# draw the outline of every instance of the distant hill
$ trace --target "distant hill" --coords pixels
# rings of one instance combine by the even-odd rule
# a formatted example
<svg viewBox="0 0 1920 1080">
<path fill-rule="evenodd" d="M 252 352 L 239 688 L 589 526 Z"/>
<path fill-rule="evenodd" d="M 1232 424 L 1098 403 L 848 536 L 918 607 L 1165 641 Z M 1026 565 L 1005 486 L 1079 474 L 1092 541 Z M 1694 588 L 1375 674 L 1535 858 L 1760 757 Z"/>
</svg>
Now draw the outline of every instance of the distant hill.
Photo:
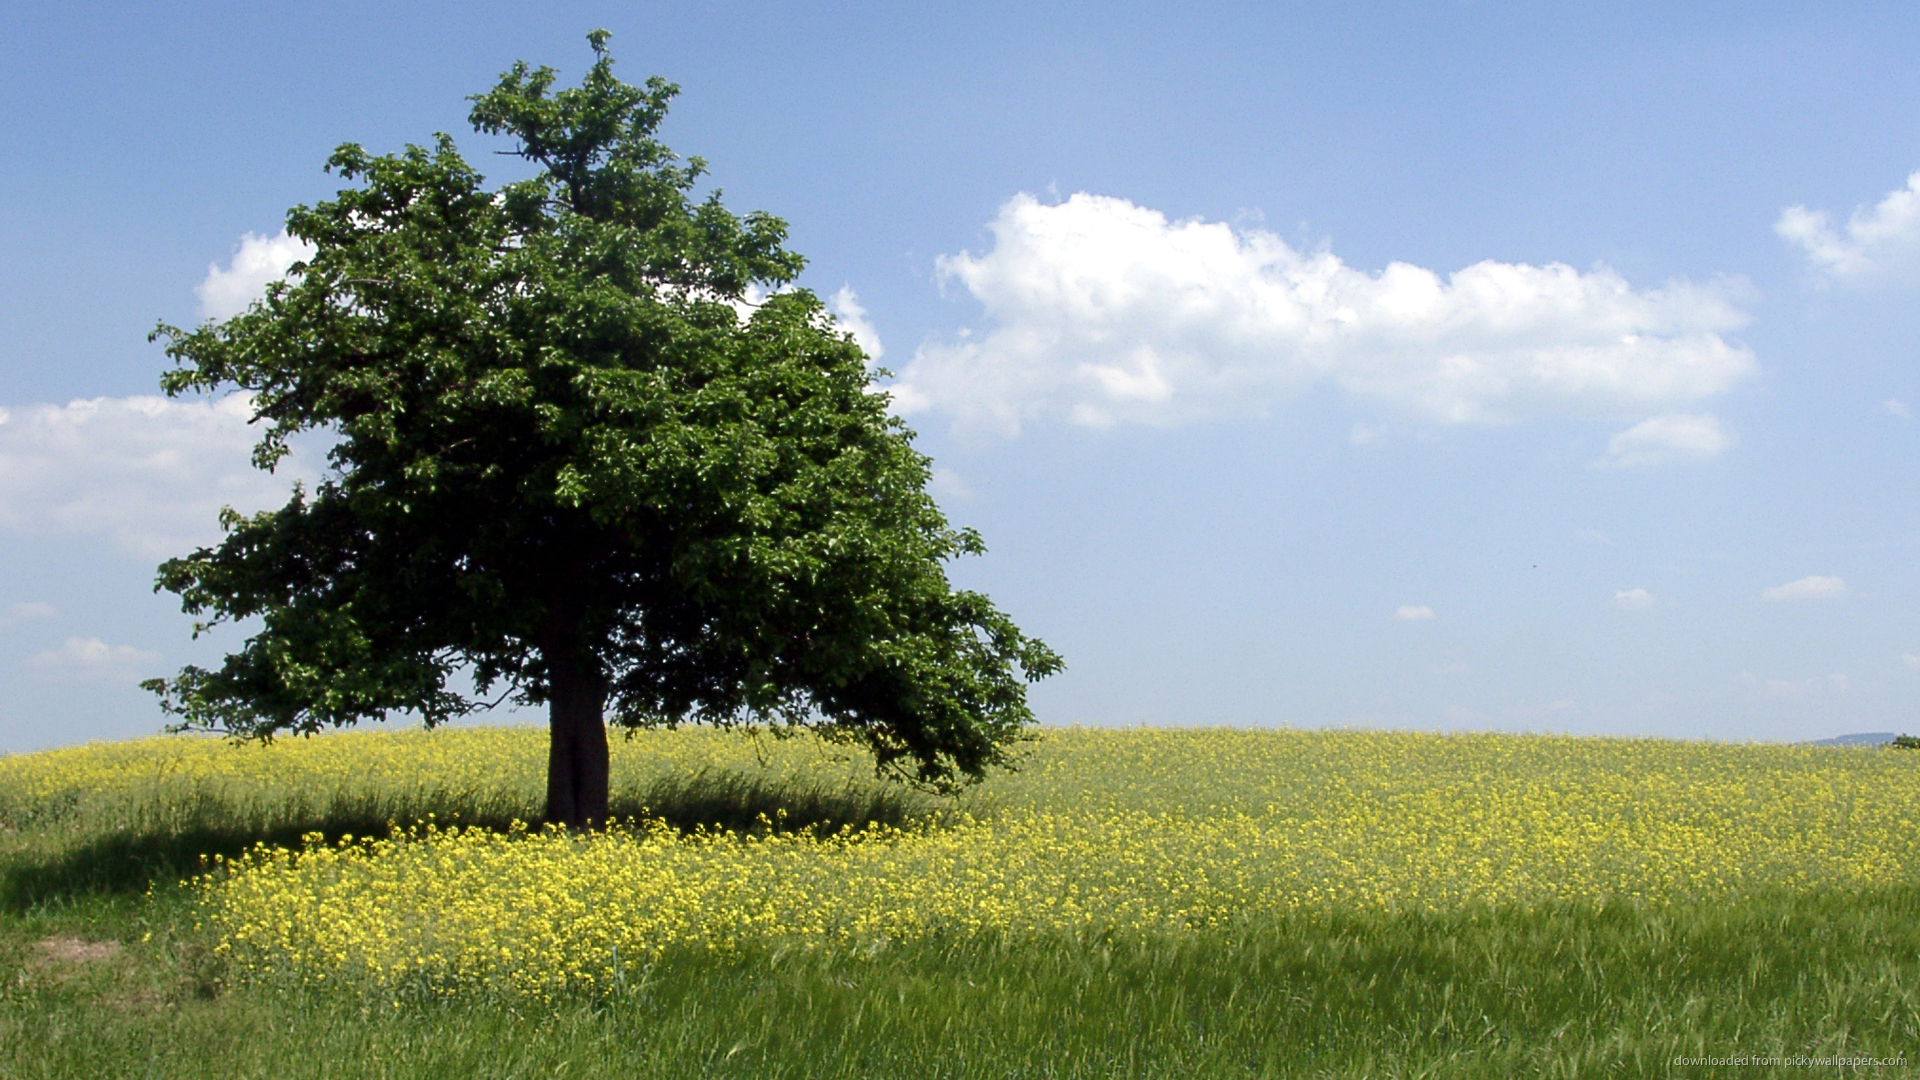
<svg viewBox="0 0 1920 1080">
<path fill-rule="evenodd" d="M 1811 745 L 1834 746 L 1875 746 L 1890 743 L 1897 737 L 1894 732 L 1873 732 L 1848 734 L 1826 739 L 1812 741 Z"/>
</svg>

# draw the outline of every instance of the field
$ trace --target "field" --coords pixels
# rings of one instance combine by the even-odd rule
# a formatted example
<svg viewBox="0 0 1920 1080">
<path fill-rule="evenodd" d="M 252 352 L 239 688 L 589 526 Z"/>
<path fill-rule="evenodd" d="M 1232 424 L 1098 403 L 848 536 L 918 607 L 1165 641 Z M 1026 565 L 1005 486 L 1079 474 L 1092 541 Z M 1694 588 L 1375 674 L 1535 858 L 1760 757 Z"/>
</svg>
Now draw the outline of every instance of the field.
<svg viewBox="0 0 1920 1080">
<path fill-rule="evenodd" d="M 281 1077 L 943 1077 L 1911 1075 L 1920 1064 L 1920 752 L 1487 735 L 1215 730 L 1045 731 L 1020 769 L 947 802 L 876 782 L 858 756 L 807 739 L 771 740 L 697 729 L 615 742 L 617 828 L 585 838 L 531 828 L 542 788 L 543 734 L 523 728 L 338 735 L 245 746 L 183 736 L 0 758 L 0 1076 Z"/>
</svg>

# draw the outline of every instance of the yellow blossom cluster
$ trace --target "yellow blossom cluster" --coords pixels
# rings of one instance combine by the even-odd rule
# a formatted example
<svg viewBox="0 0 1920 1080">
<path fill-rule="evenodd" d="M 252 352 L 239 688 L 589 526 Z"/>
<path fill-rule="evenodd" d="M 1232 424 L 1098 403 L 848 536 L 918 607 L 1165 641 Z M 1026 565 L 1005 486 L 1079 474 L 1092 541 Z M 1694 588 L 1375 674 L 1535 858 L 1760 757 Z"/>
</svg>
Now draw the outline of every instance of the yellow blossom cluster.
<svg viewBox="0 0 1920 1080">
<path fill-rule="evenodd" d="M 1650 903 L 1734 896 L 1746 890 L 1864 887 L 1911 880 L 1919 863 L 1920 758 L 1879 750 L 1527 736 L 1295 731 L 1290 730 L 1049 730 L 1019 772 L 993 779 L 941 823 L 820 835 L 769 828 L 739 836 L 642 823 L 584 836 L 528 828 L 504 833 L 422 826 L 295 851 L 263 849 L 199 879 L 203 907 L 241 973 L 450 990 L 469 985 L 543 996 L 569 987 L 605 988 L 676 955 L 767 947 L 871 949 L 935 936 L 1184 933 L 1307 912 L 1634 899 Z M 655 755 L 708 768 L 844 777 L 851 764 L 804 742 L 784 743 L 773 757 L 723 733 L 688 731 L 647 736 Z M 435 733 L 475 739 L 474 755 L 505 759 L 493 740 L 537 742 L 537 732 Z M 351 735 L 311 740 L 350 762 L 372 743 Z"/>
</svg>

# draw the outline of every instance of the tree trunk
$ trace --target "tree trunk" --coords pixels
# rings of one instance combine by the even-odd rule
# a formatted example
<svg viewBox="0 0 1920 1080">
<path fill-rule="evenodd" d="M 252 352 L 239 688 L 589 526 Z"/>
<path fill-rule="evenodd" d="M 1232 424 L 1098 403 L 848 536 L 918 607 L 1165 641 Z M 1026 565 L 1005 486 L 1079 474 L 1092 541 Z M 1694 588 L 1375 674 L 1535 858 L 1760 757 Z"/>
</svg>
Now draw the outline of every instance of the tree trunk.
<svg viewBox="0 0 1920 1080">
<path fill-rule="evenodd" d="M 564 644 L 546 649 L 549 680 L 550 748 L 546 817 L 548 822 L 574 829 L 595 829 L 604 825 L 608 815 L 610 764 L 604 716 L 606 681 L 590 664 L 583 664 L 576 650 Z"/>
</svg>

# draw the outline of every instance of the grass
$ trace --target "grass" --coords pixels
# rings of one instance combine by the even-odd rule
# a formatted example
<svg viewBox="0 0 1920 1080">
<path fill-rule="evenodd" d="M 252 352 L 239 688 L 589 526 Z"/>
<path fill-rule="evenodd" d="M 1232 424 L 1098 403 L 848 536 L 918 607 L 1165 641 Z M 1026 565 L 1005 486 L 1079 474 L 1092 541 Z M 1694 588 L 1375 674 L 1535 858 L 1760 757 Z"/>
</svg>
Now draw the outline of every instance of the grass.
<svg viewBox="0 0 1920 1080">
<path fill-rule="evenodd" d="M 220 955 L 192 891 L 175 884 L 204 854 L 233 853 L 256 840 L 367 833 L 397 817 L 503 825 L 526 799 L 526 777 L 402 790 L 387 782 L 296 792 L 267 785 L 152 785 L 122 779 L 64 789 L 35 784 L 0 761 L 0 1077 L 1351 1077 L 1830 1075 L 1902 1076 L 1920 1072 L 1920 880 L 1909 874 L 1843 887 L 1815 882 L 1667 902 L 1599 898 L 1418 908 L 1317 908 L 1185 933 L 930 936 L 883 946 L 796 949 L 771 940 L 723 954 L 676 954 L 604 993 L 565 994 L 539 1005 L 505 996 L 418 997 L 371 985 L 327 989 L 299 980 L 244 982 Z M 857 772 L 740 764 L 696 757 L 634 780 L 623 805 L 687 828 L 839 830 L 872 822 L 898 826 L 952 810 L 857 780 Z M 1118 734 L 1072 741 L 990 793 L 998 806 L 1021 807 L 1105 770 L 1153 771 L 1168 755 L 1126 756 L 1130 744 Z M 1905 1058 L 1906 1065 L 1845 1068 L 1675 1066 L 1675 1057 Z M 1197 803 L 1236 803 L 1232 777 L 1203 786 L 1175 769 L 1152 781 Z M 1432 740 L 1422 776 L 1443 778 L 1462 761 L 1463 744 Z M 1887 767 L 1876 751 L 1833 750 L 1831 777 Z"/>
</svg>

